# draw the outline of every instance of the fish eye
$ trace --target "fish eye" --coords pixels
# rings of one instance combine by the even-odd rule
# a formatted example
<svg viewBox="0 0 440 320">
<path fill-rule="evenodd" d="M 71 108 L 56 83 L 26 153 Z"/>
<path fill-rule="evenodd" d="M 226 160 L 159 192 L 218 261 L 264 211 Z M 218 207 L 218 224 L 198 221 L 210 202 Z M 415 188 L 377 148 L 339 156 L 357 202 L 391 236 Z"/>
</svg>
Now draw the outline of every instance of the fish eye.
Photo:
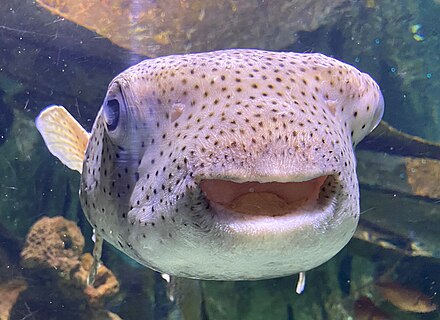
<svg viewBox="0 0 440 320">
<path fill-rule="evenodd" d="M 116 98 L 112 98 L 107 100 L 105 105 L 104 108 L 104 115 L 108 130 L 110 131 L 114 131 L 118 125 L 120 113 L 120 103 L 118 99 Z"/>
</svg>

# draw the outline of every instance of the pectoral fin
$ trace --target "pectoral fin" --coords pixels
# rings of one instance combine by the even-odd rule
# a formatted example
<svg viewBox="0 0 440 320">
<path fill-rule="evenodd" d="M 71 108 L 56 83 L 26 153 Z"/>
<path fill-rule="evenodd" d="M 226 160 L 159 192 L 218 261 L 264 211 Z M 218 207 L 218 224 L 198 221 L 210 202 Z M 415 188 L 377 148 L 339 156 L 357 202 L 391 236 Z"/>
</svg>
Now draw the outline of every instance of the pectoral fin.
<svg viewBox="0 0 440 320">
<path fill-rule="evenodd" d="M 54 105 L 46 108 L 42 111 L 36 119 L 36 126 L 42 136 L 49 151 L 68 167 L 81 173 L 82 169 L 85 152 L 90 135 L 73 117 L 64 107 Z"/>
</svg>

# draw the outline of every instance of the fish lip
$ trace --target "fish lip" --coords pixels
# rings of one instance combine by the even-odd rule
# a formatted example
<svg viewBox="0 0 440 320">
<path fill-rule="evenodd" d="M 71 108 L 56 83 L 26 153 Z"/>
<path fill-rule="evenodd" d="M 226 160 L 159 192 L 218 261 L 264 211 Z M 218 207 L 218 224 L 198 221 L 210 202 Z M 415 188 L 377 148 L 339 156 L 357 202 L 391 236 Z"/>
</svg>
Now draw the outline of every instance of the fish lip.
<svg viewBox="0 0 440 320">
<path fill-rule="evenodd" d="M 205 183 L 212 179 L 205 179 L 200 181 L 199 185 L 217 223 L 224 224 L 235 224 L 240 221 L 247 222 L 251 221 L 256 222 L 259 220 L 263 221 L 269 219 L 289 220 L 291 222 L 295 221 L 305 223 L 311 219 L 320 219 L 324 218 L 328 220 L 334 216 L 335 208 L 338 201 L 337 196 L 337 192 L 327 192 L 325 186 L 331 180 L 335 181 L 338 186 L 339 182 L 336 175 L 332 174 L 325 174 L 320 176 L 316 176 L 310 179 L 292 179 L 288 182 L 270 181 L 261 184 L 269 184 L 274 183 L 281 184 L 285 183 L 287 188 L 294 183 L 298 186 L 316 181 L 314 185 L 308 187 L 316 196 L 295 205 L 295 203 L 291 206 L 276 212 L 266 214 L 258 213 L 254 214 L 246 211 L 247 209 L 240 210 L 232 207 L 230 204 L 238 200 L 239 201 L 243 198 L 247 198 L 243 201 L 251 201 L 254 199 L 258 202 L 258 196 L 267 196 L 267 193 L 272 193 L 271 190 L 256 192 L 256 197 L 247 196 L 251 192 L 240 195 L 230 201 L 228 199 L 224 201 L 220 201 L 205 191 L 207 190 Z M 233 180 L 225 179 L 219 179 L 230 184 L 239 184 L 244 181 L 238 183 Z M 252 181 L 245 182 L 243 183 L 252 183 Z M 239 202 L 238 206 L 242 205 Z"/>
</svg>

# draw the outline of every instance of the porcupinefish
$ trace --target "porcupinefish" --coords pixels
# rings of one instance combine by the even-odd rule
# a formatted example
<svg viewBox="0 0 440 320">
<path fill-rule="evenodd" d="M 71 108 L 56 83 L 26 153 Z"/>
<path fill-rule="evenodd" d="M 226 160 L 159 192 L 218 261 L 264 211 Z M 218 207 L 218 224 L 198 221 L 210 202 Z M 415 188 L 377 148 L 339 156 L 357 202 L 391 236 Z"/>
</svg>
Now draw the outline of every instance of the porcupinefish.
<svg viewBox="0 0 440 320">
<path fill-rule="evenodd" d="M 90 134 L 85 131 L 62 106 L 49 106 L 36 118 L 36 123 L 50 151 L 69 167 L 80 172 L 80 200 L 86 216 L 98 235 L 138 262 L 160 272 L 180 277 L 223 280 L 243 280 L 279 277 L 309 270 L 327 261 L 343 248 L 353 235 L 359 218 L 359 190 L 355 167 L 354 146 L 376 127 L 383 114 L 384 102 L 379 87 L 370 76 L 349 65 L 321 54 L 284 53 L 242 49 L 193 54 L 175 55 L 145 60 L 116 76 L 111 82 Z"/>
</svg>

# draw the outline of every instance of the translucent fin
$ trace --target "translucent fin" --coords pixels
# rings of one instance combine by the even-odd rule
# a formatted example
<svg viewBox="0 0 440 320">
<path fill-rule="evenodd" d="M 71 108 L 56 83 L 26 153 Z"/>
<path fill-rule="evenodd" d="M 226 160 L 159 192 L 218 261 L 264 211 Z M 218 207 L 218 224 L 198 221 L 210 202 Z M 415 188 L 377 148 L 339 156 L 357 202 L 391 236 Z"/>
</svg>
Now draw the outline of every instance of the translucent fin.
<svg viewBox="0 0 440 320">
<path fill-rule="evenodd" d="M 203 314 L 203 294 L 201 285 L 199 280 L 176 277 L 165 274 L 162 274 L 162 278 L 167 282 L 167 294 L 172 306 L 170 313 L 167 319 L 172 320 L 176 319 L 183 320 L 199 320 L 204 319 Z"/>
<path fill-rule="evenodd" d="M 90 136 L 74 118 L 68 112 L 64 107 L 54 105 L 46 108 L 42 111 L 36 119 L 36 124 L 37 128 L 41 134 L 49 151 L 68 167 L 81 173 L 82 169 L 85 151 Z"/>
<path fill-rule="evenodd" d="M 303 291 L 305 287 L 305 285 L 306 279 L 305 272 L 300 272 L 296 288 L 296 292 L 297 294 L 301 294 Z"/>
<path fill-rule="evenodd" d="M 93 229 L 93 240 L 95 244 L 94 243 L 93 256 L 93 263 L 87 280 L 87 284 L 89 285 L 93 285 L 96 277 L 97 271 L 101 264 L 101 260 L 103 243 L 103 238 L 98 234 L 97 234 L 95 229 Z"/>
</svg>

